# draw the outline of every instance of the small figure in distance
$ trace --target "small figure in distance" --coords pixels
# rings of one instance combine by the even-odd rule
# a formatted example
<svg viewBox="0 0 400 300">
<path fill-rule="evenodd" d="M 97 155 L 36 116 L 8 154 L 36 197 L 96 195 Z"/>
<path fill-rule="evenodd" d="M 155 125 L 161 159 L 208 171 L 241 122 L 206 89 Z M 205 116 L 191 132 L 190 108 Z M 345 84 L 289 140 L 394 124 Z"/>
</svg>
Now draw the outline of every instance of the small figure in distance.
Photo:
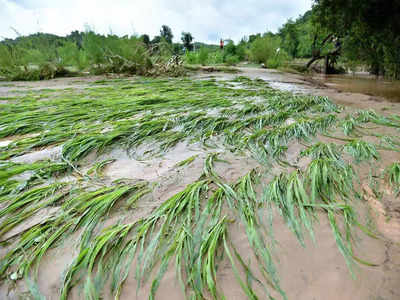
<svg viewBox="0 0 400 300">
<path fill-rule="evenodd" d="M 220 49 L 223 50 L 224 46 L 224 42 L 222 38 L 220 40 Z"/>
</svg>

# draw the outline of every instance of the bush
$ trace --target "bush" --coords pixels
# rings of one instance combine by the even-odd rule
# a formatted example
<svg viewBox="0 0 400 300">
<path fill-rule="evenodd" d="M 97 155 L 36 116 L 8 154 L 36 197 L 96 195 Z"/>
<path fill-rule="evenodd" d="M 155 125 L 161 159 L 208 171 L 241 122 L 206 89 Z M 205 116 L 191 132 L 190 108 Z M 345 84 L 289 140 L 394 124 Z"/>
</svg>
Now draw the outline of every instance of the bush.
<svg viewBox="0 0 400 300">
<path fill-rule="evenodd" d="M 222 52 L 218 50 L 218 51 L 211 52 L 209 49 L 205 48 L 200 48 L 200 50 L 195 52 L 191 51 L 191 52 L 187 51 L 184 58 L 186 64 L 196 64 L 207 65 L 222 64 L 224 61 L 224 57 Z"/>
<path fill-rule="evenodd" d="M 225 64 L 229 66 L 236 65 L 240 61 L 238 56 L 234 55 L 229 55 L 227 56 L 226 56 L 225 60 Z"/>
<path fill-rule="evenodd" d="M 240 61 L 242 61 L 246 59 L 246 44 L 244 43 L 239 44 L 236 48 L 236 54 L 238 57 Z"/>
<path fill-rule="evenodd" d="M 10 40 L 5 43 L 0 43 L 0 76 L 12 80 L 36 80 L 49 79 L 57 77 L 75 75 L 68 70 L 77 71 L 87 69 L 96 74 L 113 73 L 123 73 L 144 75 L 155 74 L 151 70 L 155 65 L 162 66 L 166 65 L 173 52 L 173 46 L 161 38 L 157 45 L 158 49 L 151 54 L 143 40 L 135 36 L 130 36 L 119 37 L 115 35 L 104 36 L 89 30 L 87 32 L 75 33 L 80 38 L 74 39 L 57 37 L 56 42 L 52 42 L 55 36 L 42 34 L 21 37 L 16 40 Z M 198 56 L 192 57 L 205 65 L 208 54 L 201 50 Z M 172 71 L 168 68 L 160 68 L 164 70 L 157 72 L 178 74 L 182 72 L 176 68 Z M 192 58 L 188 55 L 188 60 Z"/>
<path fill-rule="evenodd" d="M 250 60 L 257 63 L 261 63 L 265 64 L 269 68 L 276 68 L 286 65 L 290 58 L 288 54 L 284 50 L 280 48 L 280 39 L 277 37 L 268 36 L 268 35 L 261 38 L 257 38 L 251 45 L 249 53 L 250 57 Z"/>
<path fill-rule="evenodd" d="M 184 59 L 187 64 L 196 64 L 197 62 L 197 54 L 196 52 L 192 52 L 186 51 L 185 57 Z"/>
<path fill-rule="evenodd" d="M 233 41 L 230 40 L 225 46 L 224 48 L 224 52 L 226 56 L 232 56 L 236 55 L 236 50 L 237 50 L 235 45 Z"/>
<path fill-rule="evenodd" d="M 287 65 L 290 58 L 289 56 L 284 50 L 280 49 L 276 53 L 266 60 L 266 67 L 271 68 L 277 68 L 282 67 Z"/>
<path fill-rule="evenodd" d="M 50 63 L 45 63 L 37 67 L 32 66 L 30 67 L 26 67 L 22 69 L 21 68 L 10 75 L 10 79 L 14 81 L 28 81 L 47 80 L 59 77 L 73 76 L 77 74 L 70 71 L 60 65 L 54 65 Z"/>
<path fill-rule="evenodd" d="M 222 64 L 224 61 L 224 59 L 222 51 L 218 50 L 217 51 L 209 53 L 208 58 L 208 63 L 211 64 Z"/>
<path fill-rule="evenodd" d="M 60 55 L 59 61 L 60 59 L 59 64 L 63 66 L 74 66 L 79 70 L 81 70 L 87 67 L 88 67 L 88 63 L 86 53 L 82 50 L 80 50 L 76 44 L 72 42 L 67 42 L 67 43 L 58 49 L 59 57 Z"/>
<path fill-rule="evenodd" d="M 260 63 L 266 63 L 268 59 L 270 59 L 276 52 L 279 47 L 280 42 L 278 38 L 271 37 L 267 36 L 261 38 L 257 38 L 252 44 L 250 48 L 250 58 L 253 62 Z"/>
<path fill-rule="evenodd" d="M 200 49 L 198 53 L 198 63 L 202 65 L 206 65 L 207 64 L 209 52 L 208 51 L 205 47 L 204 47 L 200 48 Z"/>
</svg>

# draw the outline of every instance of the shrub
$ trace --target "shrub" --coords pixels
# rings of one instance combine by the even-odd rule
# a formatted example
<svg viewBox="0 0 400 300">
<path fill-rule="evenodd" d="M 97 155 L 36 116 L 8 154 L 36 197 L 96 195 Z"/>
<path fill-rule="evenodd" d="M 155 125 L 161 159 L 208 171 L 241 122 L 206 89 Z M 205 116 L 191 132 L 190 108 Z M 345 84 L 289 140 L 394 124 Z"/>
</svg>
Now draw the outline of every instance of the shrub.
<svg viewBox="0 0 400 300">
<path fill-rule="evenodd" d="M 59 61 L 60 65 L 67 66 L 73 66 L 77 67 L 77 69 L 81 70 L 88 66 L 88 62 L 87 60 L 86 53 L 83 51 L 79 50 L 77 45 L 73 42 L 67 42 L 67 43 L 58 49 L 59 56 Z"/>
<path fill-rule="evenodd" d="M 217 51 L 209 53 L 208 58 L 208 63 L 211 64 L 222 64 L 224 61 L 224 59 L 222 51 L 218 50 Z"/>
<path fill-rule="evenodd" d="M 227 56 L 226 56 L 225 60 L 225 64 L 229 66 L 236 65 L 240 61 L 238 56 L 234 55 L 229 55 Z"/>
<path fill-rule="evenodd" d="M 185 57 L 184 59 L 187 64 L 196 64 L 197 62 L 197 54 L 196 52 L 192 52 L 186 51 Z"/>
<path fill-rule="evenodd" d="M 234 42 L 230 40 L 226 45 L 224 48 L 224 52 L 226 56 L 231 56 L 236 55 L 236 52 L 237 48 L 234 43 Z"/>
<path fill-rule="evenodd" d="M 278 68 L 287 65 L 290 58 L 288 54 L 282 49 L 280 49 L 266 61 L 266 66 L 269 68 Z"/>
<path fill-rule="evenodd" d="M 198 53 L 198 63 L 202 65 L 206 65 L 208 60 L 209 53 L 207 49 L 204 47 L 200 48 L 200 49 Z"/>
<path fill-rule="evenodd" d="M 264 63 L 267 67 L 272 68 L 277 68 L 282 66 L 286 64 L 289 60 L 289 56 L 284 50 L 280 48 L 280 39 L 277 37 L 268 36 L 268 35 L 261 38 L 257 38 L 252 44 L 250 48 L 249 54 L 250 56 L 250 60 L 257 63 Z"/>
</svg>

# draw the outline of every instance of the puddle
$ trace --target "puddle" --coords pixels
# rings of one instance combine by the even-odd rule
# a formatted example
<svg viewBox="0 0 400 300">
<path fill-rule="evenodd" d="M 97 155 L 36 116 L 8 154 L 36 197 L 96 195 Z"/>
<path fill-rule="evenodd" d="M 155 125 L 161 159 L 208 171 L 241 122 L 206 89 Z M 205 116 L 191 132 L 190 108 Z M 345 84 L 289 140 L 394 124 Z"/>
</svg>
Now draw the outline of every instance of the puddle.
<svg viewBox="0 0 400 300">
<path fill-rule="evenodd" d="M 312 78 L 329 86 L 337 89 L 344 92 L 359 93 L 386 98 L 387 99 L 392 102 L 400 102 L 400 81 L 393 81 L 381 79 L 376 77 L 372 75 L 364 74 L 357 74 L 355 75 L 345 74 L 343 75 L 316 75 Z"/>
</svg>

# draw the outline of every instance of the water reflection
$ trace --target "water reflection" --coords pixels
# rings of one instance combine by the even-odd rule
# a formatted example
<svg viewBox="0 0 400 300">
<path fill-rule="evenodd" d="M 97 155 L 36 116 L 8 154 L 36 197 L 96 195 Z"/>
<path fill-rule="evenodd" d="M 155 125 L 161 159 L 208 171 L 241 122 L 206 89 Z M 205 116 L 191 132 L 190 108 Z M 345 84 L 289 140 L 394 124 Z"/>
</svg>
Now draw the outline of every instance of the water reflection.
<svg viewBox="0 0 400 300">
<path fill-rule="evenodd" d="M 378 96 L 383 97 L 390 101 L 395 102 L 400 102 L 400 81 L 392 81 L 365 74 L 357 74 L 355 75 L 348 74 L 344 75 L 317 75 L 312 78 L 322 82 L 327 85 L 335 88 L 344 92 L 362 93 L 374 96 Z"/>
</svg>

